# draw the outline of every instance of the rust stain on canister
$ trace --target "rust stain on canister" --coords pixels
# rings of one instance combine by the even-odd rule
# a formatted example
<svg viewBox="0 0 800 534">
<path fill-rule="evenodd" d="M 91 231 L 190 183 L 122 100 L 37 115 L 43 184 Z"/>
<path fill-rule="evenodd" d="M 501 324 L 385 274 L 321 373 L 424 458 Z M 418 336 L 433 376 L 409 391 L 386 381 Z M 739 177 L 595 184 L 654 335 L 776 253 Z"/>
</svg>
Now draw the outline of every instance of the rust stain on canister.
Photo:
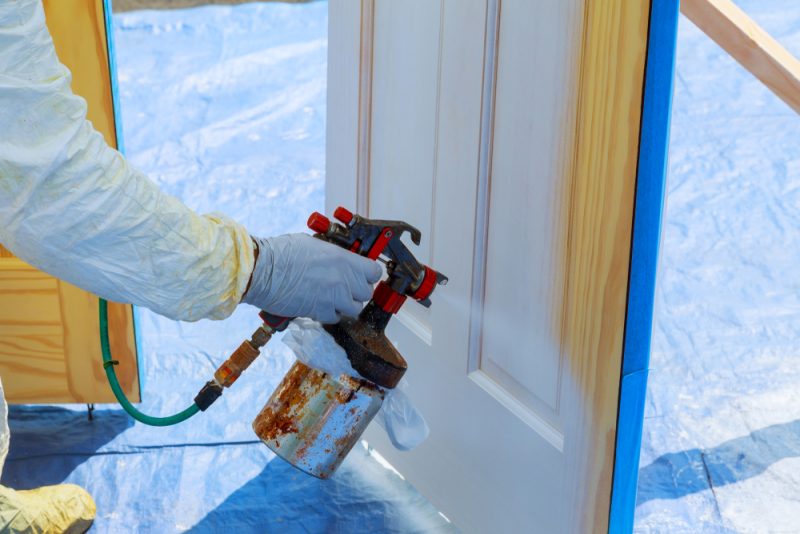
<svg viewBox="0 0 800 534">
<path fill-rule="evenodd" d="M 384 393 L 382 389 L 368 381 L 347 376 L 334 377 L 324 372 L 310 367 L 298 361 L 294 364 L 253 422 L 254 431 L 270 449 L 297 468 L 320 478 L 326 478 L 333 474 L 338 466 L 357 441 L 382 404 Z"/>
</svg>

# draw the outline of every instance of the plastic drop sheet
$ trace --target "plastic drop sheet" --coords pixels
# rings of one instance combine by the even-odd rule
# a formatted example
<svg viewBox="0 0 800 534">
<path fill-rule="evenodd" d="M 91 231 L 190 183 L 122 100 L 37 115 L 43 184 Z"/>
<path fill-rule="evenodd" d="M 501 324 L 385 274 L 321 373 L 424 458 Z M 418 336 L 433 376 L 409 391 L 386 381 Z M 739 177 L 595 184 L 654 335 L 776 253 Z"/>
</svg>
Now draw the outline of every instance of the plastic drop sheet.
<svg viewBox="0 0 800 534">
<path fill-rule="evenodd" d="M 246 225 L 251 232 L 260 236 L 303 230 L 309 212 L 323 209 L 327 7 L 325 2 L 295 5 L 265 3 L 180 10 L 132 12 L 114 15 L 119 82 L 126 151 L 131 161 L 166 190 L 201 212 L 222 211 Z M 420 494 L 363 445 L 357 445 L 332 480 L 322 481 L 303 474 L 275 456 L 255 438 L 250 424 L 295 358 L 289 349 L 276 338 L 245 374 L 207 411 L 176 427 L 156 428 L 135 423 L 116 405 L 99 405 L 90 423 L 85 406 L 14 406 L 10 408 L 11 446 L 1 483 L 19 489 L 69 481 L 86 487 L 97 501 L 98 514 L 91 533 L 164 532 L 450 532 L 455 530 Z M 143 382 L 143 412 L 161 416 L 185 408 L 215 369 L 259 324 L 255 309 L 243 306 L 224 322 L 176 323 L 139 309 L 140 362 Z"/>
<path fill-rule="evenodd" d="M 636 514 L 636 533 L 800 532 L 800 306 L 797 275 L 800 262 L 800 118 L 683 17 L 680 21 L 667 202 Z M 323 206 L 326 27 L 325 3 L 297 5 L 261 4 L 156 12 L 134 12 L 115 16 L 124 130 L 130 159 L 167 190 L 201 211 L 223 210 L 262 235 L 302 230 L 308 213 Z M 255 441 L 249 424 L 291 363 L 290 349 L 276 342 L 208 412 L 174 428 L 160 429 L 134 424 L 116 406 L 100 406 L 91 424 L 83 407 L 11 407 L 12 443 L 1 482 L 21 489 L 68 480 L 88 487 L 99 503 L 95 532 L 439 532 L 453 530 L 422 497 L 361 447 L 353 451 L 333 479 L 326 483 L 300 474 Z M 162 415 L 184 408 L 216 366 L 258 323 L 253 313 L 243 308 L 224 323 L 176 324 L 140 310 L 145 411 Z M 795 55 L 800 55 L 800 11 L 795 0 L 740 0 L 738 4 Z"/>
<path fill-rule="evenodd" d="M 733 533 L 800 532 L 800 270 L 800 117 L 685 18 L 680 17 L 667 197 L 639 477 L 639 486 L 634 531 L 641 533 Z M 800 5 L 794 0 L 736 0 L 736 4 L 796 56 L 800 56 Z"/>
</svg>

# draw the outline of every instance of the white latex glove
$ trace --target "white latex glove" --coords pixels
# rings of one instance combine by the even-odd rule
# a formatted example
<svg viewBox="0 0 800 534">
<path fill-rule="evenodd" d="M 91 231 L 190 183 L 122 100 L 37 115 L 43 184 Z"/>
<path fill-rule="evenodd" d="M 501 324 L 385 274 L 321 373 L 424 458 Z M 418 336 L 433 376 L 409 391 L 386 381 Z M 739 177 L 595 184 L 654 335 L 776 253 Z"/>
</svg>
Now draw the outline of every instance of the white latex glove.
<svg viewBox="0 0 800 534">
<path fill-rule="evenodd" d="M 383 271 L 376 262 L 305 234 L 290 234 L 265 239 L 254 238 L 259 250 L 250 285 L 242 301 L 275 315 L 286 317 L 306 317 L 325 323 L 331 323 L 339 320 L 340 315 L 356 316 L 362 310 L 362 303 L 370 299 L 373 291 L 372 284 L 380 279 Z"/>
</svg>

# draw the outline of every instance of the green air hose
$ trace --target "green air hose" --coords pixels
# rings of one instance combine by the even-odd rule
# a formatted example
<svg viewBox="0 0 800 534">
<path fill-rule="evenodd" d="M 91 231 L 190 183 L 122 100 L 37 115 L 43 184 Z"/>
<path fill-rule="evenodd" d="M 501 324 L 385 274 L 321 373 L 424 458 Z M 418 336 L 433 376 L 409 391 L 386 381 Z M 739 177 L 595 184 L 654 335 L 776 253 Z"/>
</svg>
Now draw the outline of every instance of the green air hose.
<svg viewBox="0 0 800 534">
<path fill-rule="evenodd" d="M 195 415 L 201 409 L 195 403 L 179 413 L 166 417 L 155 417 L 144 414 L 136 409 L 126 397 L 118 381 L 114 368 L 118 361 L 112 360 L 108 332 L 107 300 L 99 299 L 99 316 L 101 345 L 103 364 L 110 386 L 118 402 L 127 413 L 135 419 L 145 424 L 153 426 L 169 426 L 177 424 Z"/>
</svg>

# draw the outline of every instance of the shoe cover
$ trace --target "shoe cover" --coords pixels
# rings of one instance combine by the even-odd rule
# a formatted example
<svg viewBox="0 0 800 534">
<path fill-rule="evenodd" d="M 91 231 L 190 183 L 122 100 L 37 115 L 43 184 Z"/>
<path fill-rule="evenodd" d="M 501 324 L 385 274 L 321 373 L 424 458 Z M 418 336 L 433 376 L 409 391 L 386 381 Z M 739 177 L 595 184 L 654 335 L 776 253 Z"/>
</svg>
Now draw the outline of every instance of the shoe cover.
<svg viewBox="0 0 800 534">
<path fill-rule="evenodd" d="M 0 485 L 0 532 L 34 534 L 80 534 L 89 529 L 96 514 L 96 507 L 92 498 L 84 489 L 72 484 L 48 486 L 26 491 L 16 491 Z"/>
<path fill-rule="evenodd" d="M 0 242 L 19 258 L 55 276 L 109 300 L 142 305 L 170 318 L 188 320 L 225 318 L 233 312 L 244 292 L 254 265 L 254 245 L 245 227 L 221 216 L 197 214 L 175 198 L 161 192 L 155 183 L 129 165 L 119 152 L 110 148 L 86 118 L 86 101 L 70 92 L 71 74 L 58 60 L 45 21 L 41 0 L 0 1 Z"/>
</svg>

